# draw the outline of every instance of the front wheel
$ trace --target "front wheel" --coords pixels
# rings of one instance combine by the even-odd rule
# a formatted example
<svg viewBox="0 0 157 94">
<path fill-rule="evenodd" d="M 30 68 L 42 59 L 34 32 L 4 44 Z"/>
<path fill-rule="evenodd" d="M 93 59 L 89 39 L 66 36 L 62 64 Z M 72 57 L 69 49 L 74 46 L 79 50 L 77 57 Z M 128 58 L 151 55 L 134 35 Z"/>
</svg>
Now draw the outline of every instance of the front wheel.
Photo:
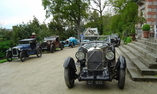
<svg viewBox="0 0 157 94">
<path fill-rule="evenodd" d="M 74 80 L 72 76 L 73 72 L 74 71 L 70 68 L 64 68 L 64 77 L 66 85 L 68 88 L 72 88 L 74 85 L 75 80 Z"/>
<path fill-rule="evenodd" d="M 73 49 L 74 45 L 74 42 L 72 42 L 71 46 Z"/>
<path fill-rule="evenodd" d="M 39 48 L 38 48 L 36 53 L 37 57 L 41 57 L 42 55 L 42 50 Z"/>
<path fill-rule="evenodd" d="M 118 75 L 119 73 L 118 79 L 119 77 L 118 81 L 118 85 L 119 89 L 123 89 L 125 84 L 125 69 L 120 69 L 117 71 L 119 72 Z"/>
<path fill-rule="evenodd" d="M 55 45 L 51 44 L 50 47 L 50 52 L 53 53 L 55 52 Z"/>
<path fill-rule="evenodd" d="M 7 61 L 11 62 L 12 60 L 12 56 L 11 52 L 7 52 L 6 56 L 7 60 Z"/>
<path fill-rule="evenodd" d="M 20 54 L 20 59 L 23 63 L 26 59 L 26 54 L 23 50 Z"/>
<path fill-rule="evenodd" d="M 64 46 L 61 42 L 60 44 L 60 49 L 63 50 L 63 46 Z"/>
</svg>

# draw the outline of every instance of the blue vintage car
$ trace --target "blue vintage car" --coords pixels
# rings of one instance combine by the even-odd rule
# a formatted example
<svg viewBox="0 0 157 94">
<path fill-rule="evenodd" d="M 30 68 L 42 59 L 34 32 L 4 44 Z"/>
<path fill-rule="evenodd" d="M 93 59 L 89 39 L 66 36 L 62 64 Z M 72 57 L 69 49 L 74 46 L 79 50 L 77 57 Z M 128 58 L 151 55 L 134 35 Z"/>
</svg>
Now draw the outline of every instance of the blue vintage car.
<svg viewBox="0 0 157 94">
<path fill-rule="evenodd" d="M 42 55 L 42 50 L 40 48 L 38 43 L 36 43 L 36 39 L 34 38 L 30 39 L 26 39 L 20 40 L 18 45 L 14 47 L 10 48 L 6 51 L 6 55 L 7 61 L 11 62 L 13 60 L 11 59 L 16 59 L 20 58 L 20 59 L 23 63 L 25 61 L 28 56 L 29 58 L 29 55 L 37 55 L 37 57 L 41 57 Z"/>
<path fill-rule="evenodd" d="M 79 41 L 74 37 L 68 37 L 70 38 L 65 41 L 64 42 L 64 46 L 72 47 L 73 49 L 74 46 L 79 44 Z"/>
</svg>

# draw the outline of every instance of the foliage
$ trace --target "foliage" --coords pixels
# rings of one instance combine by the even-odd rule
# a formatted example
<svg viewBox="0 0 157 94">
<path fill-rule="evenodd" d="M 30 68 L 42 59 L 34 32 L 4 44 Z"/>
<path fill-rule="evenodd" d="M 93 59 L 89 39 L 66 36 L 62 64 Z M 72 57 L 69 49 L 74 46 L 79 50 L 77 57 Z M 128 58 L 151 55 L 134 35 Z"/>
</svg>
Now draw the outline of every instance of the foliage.
<svg viewBox="0 0 157 94">
<path fill-rule="evenodd" d="M 137 24 L 140 23 L 140 26 L 143 26 L 141 25 L 147 22 L 145 18 L 143 16 L 143 11 L 142 13 L 141 11 L 140 16 L 138 16 L 136 20 L 135 20 Z"/>
<path fill-rule="evenodd" d="M 113 16 L 112 19 L 111 30 L 116 32 L 120 32 L 120 33 L 125 35 L 122 36 L 127 36 L 131 34 L 131 33 L 135 33 L 135 26 L 136 22 L 135 21 L 137 18 L 138 11 L 138 7 L 136 3 L 132 0 L 110 0 L 110 2 L 114 7 L 114 9 L 116 13 L 117 14 Z M 132 7 L 133 6 L 135 7 Z"/>
<path fill-rule="evenodd" d="M 149 24 L 145 24 L 142 26 L 142 30 L 145 31 L 150 31 L 150 25 Z"/>
<path fill-rule="evenodd" d="M 2 59 L 4 60 L 0 60 L 0 64 L 1 63 L 7 62 L 7 59 Z"/>
<path fill-rule="evenodd" d="M 85 28 L 91 27 L 92 28 L 98 28 L 98 32 L 100 29 L 101 25 L 99 24 L 101 24 L 100 20 L 101 18 L 97 15 L 99 15 L 98 12 L 94 11 L 90 13 L 89 19 L 90 21 L 89 22 L 85 24 Z M 103 28 L 103 32 L 102 33 L 103 35 L 108 34 L 115 33 L 113 32 L 112 32 L 110 28 L 111 28 L 111 22 L 112 18 L 110 14 L 107 14 L 102 16 Z"/>
<path fill-rule="evenodd" d="M 95 11 L 92 13 L 96 12 L 100 13 L 96 16 L 100 18 L 96 20 L 98 21 L 94 21 L 99 23 L 98 25 L 97 23 L 98 30 L 100 35 L 103 34 L 104 27 L 103 16 L 103 11 L 105 10 L 106 6 L 110 5 L 108 3 L 108 1 L 101 0 L 103 1 L 99 0 L 90 0 L 94 2 L 92 3 L 96 4 L 94 5 L 98 7 L 97 8 L 93 8 L 93 7 L 91 8 Z"/>
<path fill-rule="evenodd" d="M 127 44 L 131 42 L 132 40 L 131 36 L 127 37 L 123 37 L 125 38 L 122 40 L 124 40 L 124 44 Z"/>
<path fill-rule="evenodd" d="M 53 20 L 54 18 L 57 22 L 62 20 L 63 21 L 66 23 L 66 22 L 70 22 L 71 24 L 75 25 L 77 31 L 78 39 L 80 34 L 80 29 L 81 23 L 84 18 L 87 18 L 88 15 L 87 12 L 89 1 L 90 0 L 42 0 L 42 6 L 43 4 L 45 11 L 46 9 L 46 13 L 47 17 L 50 17 L 50 15 L 53 15 Z"/>
<path fill-rule="evenodd" d="M 0 44 L 0 49 L 1 47 L 0 53 L 0 57 L 5 57 L 6 52 L 7 48 L 8 50 L 12 45 L 11 41 L 1 41 Z"/>
</svg>

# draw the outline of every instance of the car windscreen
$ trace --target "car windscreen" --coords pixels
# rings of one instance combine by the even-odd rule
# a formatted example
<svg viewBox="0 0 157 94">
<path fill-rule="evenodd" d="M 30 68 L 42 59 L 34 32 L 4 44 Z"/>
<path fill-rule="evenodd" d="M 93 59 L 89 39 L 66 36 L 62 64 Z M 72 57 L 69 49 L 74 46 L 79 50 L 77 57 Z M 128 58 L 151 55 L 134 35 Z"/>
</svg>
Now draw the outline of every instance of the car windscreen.
<svg viewBox="0 0 157 94">
<path fill-rule="evenodd" d="M 31 42 L 27 41 L 19 41 L 19 44 L 29 44 Z"/>
<path fill-rule="evenodd" d="M 109 44 L 110 41 L 109 36 L 85 36 L 82 38 L 82 42 L 95 42 L 93 41 L 102 42 L 108 42 Z"/>
<path fill-rule="evenodd" d="M 53 37 L 46 37 L 43 39 L 47 41 L 48 40 L 55 40 L 57 38 Z"/>
</svg>

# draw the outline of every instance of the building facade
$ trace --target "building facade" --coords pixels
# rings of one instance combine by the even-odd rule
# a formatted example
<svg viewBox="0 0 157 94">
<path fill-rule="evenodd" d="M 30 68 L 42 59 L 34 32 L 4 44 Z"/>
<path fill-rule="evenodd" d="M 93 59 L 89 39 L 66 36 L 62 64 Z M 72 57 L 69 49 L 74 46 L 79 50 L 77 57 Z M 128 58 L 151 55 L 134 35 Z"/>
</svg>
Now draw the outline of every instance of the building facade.
<svg viewBox="0 0 157 94">
<path fill-rule="evenodd" d="M 136 4 L 137 3 L 139 8 L 138 9 L 138 15 L 140 16 L 141 11 L 142 12 L 144 17 L 147 21 L 147 25 L 148 24 L 152 26 L 156 25 L 157 23 L 157 0 L 136 0 Z"/>
<path fill-rule="evenodd" d="M 154 33 L 154 37 L 157 38 L 157 0 L 135 0 L 136 4 L 137 2 L 138 8 L 138 16 L 140 16 L 141 11 L 143 13 L 143 17 L 146 19 L 148 25 L 149 24 L 151 26 L 151 30 L 150 31 Z"/>
</svg>

